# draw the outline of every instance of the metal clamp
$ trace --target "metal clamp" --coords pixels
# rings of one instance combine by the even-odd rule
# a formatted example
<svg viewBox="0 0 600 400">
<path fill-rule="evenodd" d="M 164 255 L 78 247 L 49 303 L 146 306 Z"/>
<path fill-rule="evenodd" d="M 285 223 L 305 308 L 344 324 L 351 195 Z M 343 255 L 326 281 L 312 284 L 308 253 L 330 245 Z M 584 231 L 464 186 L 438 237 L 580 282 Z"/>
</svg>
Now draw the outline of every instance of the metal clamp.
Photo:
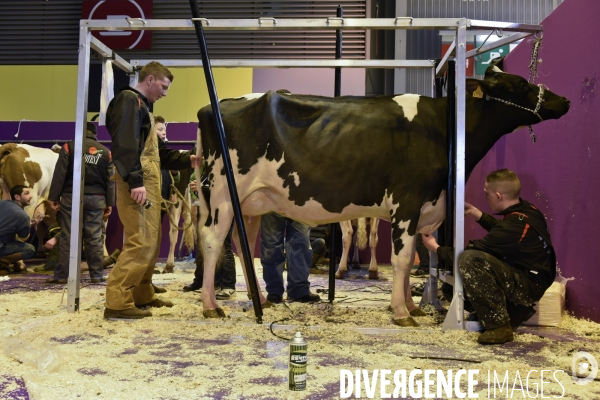
<svg viewBox="0 0 600 400">
<path fill-rule="evenodd" d="M 344 18 L 340 17 L 327 17 L 326 24 L 327 25 L 331 24 L 330 23 L 330 21 L 334 21 L 335 20 L 340 21 L 342 26 L 344 25 Z"/>
<path fill-rule="evenodd" d="M 144 19 L 140 18 L 126 18 L 127 22 L 131 25 L 132 25 L 136 22 L 141 22 L 144 27 L 147 23 L 148 22 Z"/>
<path fill-rule="evenodd" d="M 501 29 L 496 29 L 496 36 L 498 37 L 502 37 L 503 35 L 503 30 Z"/>
<path fill-rule="evenodd" d="M 413 21 L 413 17 L 396 17 L 394 21 L 394 25 L 396 25 L 398 24 L 398 20 L 403 19 L 409 19 L 409 21 L 408 25 L 411 26 L 412 26 Z"/>
<path fill-rule="evenodd" d="M 275 18 L 269 17 L 260 17 L 259 16 L 258 21 L 259 26 L 262 26 L 262 20 L 272 20 L 273 24 L 273 26 L 277 25 L 277 22 Z"/>
<path fill-rule="evenodd" d="M 208 19 L 204 18 L 193 18 L 190 20 L 195 21 L 200 21 L 201 23 L 204 22 L 206 23 L 206 26 L 210 26 L 210 21 Z"/>
</svg>

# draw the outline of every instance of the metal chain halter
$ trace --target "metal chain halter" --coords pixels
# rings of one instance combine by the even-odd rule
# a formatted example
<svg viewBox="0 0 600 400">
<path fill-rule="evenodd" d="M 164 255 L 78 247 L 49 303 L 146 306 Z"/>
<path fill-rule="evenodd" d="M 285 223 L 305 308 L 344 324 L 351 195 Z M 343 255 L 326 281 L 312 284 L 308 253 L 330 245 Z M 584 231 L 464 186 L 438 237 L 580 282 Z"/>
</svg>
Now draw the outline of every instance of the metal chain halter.
<svg viewBox="0 0 600 400">
<path fill-rule="evenodd" d="M 543 102 L 543 96 L 545 88 L 543 84 L 536 85 L 539 87 L 538 100 L 535 109 L 530 109 L 516 104 L 509 101 L 493 97 L 486 95 L 486 100 L 492 99 L 508 105 L 528 111 L 534 114 L 539 118 L 542 123 L 543 119 L 539 113 L 539 111 Z M 529 125 L 530 136 L 534 144 L 536 142 L 536 138 L 533 132 L 531 125 Z"/>
</svg>

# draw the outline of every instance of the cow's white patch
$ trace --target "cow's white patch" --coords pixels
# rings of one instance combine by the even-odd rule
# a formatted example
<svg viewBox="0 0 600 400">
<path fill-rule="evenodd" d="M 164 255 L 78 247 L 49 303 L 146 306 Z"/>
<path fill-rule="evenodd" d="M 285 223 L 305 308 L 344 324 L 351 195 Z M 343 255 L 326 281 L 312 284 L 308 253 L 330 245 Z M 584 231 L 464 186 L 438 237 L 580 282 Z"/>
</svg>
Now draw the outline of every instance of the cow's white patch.
<svg viewBox="0 0 600 400">
<path fill-rule="evenodd" d="M 294 178 L 294 183 L 297 188 L 300 184 L 300 179 L 297 173 L 295 172 L 291 173 L 288 175 L 291 176 Z"/>
<path fill-rule="evenodd" d="M 403 95 L 395 96 L 393 99 L 403 110 L 404 115 L 410 123 L 414 118 L 418 114 L 417 105 L 420 99 L 420 95 L 412 94 L 405 94 Z"/>
<path fill-rule="evenodd" d="M 233 99 L 238 99 L 253 100 L 259 98 L 265 94 L 263 93 L 250 93 L 252 94 L 248 94 L 238 97 L 237 97 Z"/>
<path fill-rule="evenodd" d="M 500 69 L 500 68 L 495 65 L 494 65 L 492 69 L 495 72 L 506 73 Z"/>
<path fill-rule="evenodd" d="M 422 206 L 417 231 L 422 233 L 429 234 L 436 230 L 445 218 L 445 190 L 442 190 L 440 195 L 433 206 L 433 202 L 427 202 Z"/>
</svg>

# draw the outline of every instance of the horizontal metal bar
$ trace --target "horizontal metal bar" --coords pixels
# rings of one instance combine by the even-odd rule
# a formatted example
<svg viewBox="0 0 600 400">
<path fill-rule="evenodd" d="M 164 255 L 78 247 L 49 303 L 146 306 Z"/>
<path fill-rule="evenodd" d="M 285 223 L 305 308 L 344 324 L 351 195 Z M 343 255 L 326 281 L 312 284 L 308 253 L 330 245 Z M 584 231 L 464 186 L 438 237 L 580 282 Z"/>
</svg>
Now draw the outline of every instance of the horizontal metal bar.
<svg viewBox="0 0 600 400">
<path fill-rule="evenodd" d="M 333 68 L 337 67 L 356 68 L 433 68 L 434 64 L 433 60 L 329 60 L 273 59 L 269 60 L 243 59 L 226 59 L 218 60 L 214 59 L 210 62 L 212 67 L 229 68 Z M 136 59 L 131 61 L 132 66 L 143 66 L 152 61 L 157 61 L 168 67 L 201 67 L 203 62 L 199 59 L 191 60 L 154 60 Z"/>
<path fill-rule="evenodd" d="M 128 73 L 132 73 L 133 69 L 132 65 L 122 58 L 122 57 L 115 53 L 109 48 L 93 36 L 92 35 L 90 45 L 91 49 L 94 50 L 104 57 L 113 59 L 113 63 L 121 69 Z"/>
<path fill-rule="evenodd" d="M 532 33 L 543 32 L 543 26 L 539 25 L 525 24 L 518 23 L 500 22 L 491 21 L 475 20 L 470 20 L 470 29 L 499 29 L 504 31 L 519 32 L 528 32 Z"/>
<path fill-rule="evenodd" d="M 447 68 L 448 60 L 449 58 L 454 56 L 456 44 L 456 39 L 454 39 L 450 46 L 444 55 L 442 59 L 438 65 L 436 69 L 436 76 L 437 76 L 446 72 Z"/>
<path fill-rule="evenodd" d="M 478 54 L 484 53 L 488 51 L 502 46 L 516 41 L 532 35 L 534 33 L 528 32 L 524 32 L 522 33 L 518 33 L 508 36 L 502 38 L 496 41 L 490 43 L 480 48 L 474 49 L 466 52 L 466 58 L 472 57 Z"/>
<path fill-rule="evenodd" d="M 349 18 L 342 21 L 329 18 L 286 18 L 270 20 L 260 19 L 210 19 L 202 20 L 203 29 L 208 31 L 215 30 L 336 30 L 342 28 L 346 30 L 383 29 L 455 29 L 463 18 L 407 18 Z M 96 20 L 81 20 L 81 24 L 92 30 L 194 30 L 192 19 L 151 19 L 138 23 L 131 23 L 124 19 Z"/>
</svg>

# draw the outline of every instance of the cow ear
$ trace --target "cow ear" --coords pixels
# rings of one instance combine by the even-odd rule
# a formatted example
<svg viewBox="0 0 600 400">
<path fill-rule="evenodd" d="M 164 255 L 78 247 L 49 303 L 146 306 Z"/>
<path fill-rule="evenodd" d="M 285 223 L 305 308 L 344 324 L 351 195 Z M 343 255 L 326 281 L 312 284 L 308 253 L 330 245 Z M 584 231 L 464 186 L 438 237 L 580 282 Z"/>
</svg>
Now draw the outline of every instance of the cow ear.
<svg viewBox="0 0 600 400">
<path fill-rule="evenodd" d="M 466 82 L 466 90 L 472 97 L 479 98 L 483 98 L 484 96 L 484 91 L 483 86 L 481 81 L 476 79 L 467 79 Z"/>
</svg>

